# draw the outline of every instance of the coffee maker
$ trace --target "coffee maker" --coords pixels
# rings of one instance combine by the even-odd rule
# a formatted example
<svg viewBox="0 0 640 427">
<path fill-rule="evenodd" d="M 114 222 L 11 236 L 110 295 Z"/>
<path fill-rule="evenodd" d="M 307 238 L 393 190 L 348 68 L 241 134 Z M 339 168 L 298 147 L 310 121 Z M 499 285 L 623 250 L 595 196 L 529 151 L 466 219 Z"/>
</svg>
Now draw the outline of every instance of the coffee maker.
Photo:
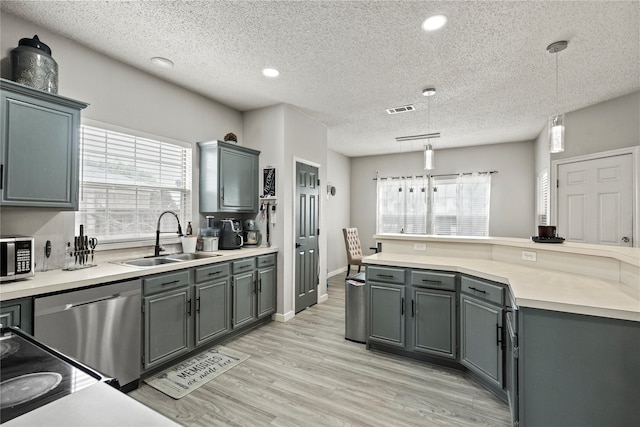
<svg viewBox="0 0 640 427">
<path fill-rule="evenodd" d="M 244 243 L 242 229 L 239 222 L 231 218 L 221 220 L 221 225 L 219 245 L 219 249 L 227 250 L 230 249 L 238 249 L 242 247 Z"/>
<path fill-rule="evenodd" d="M 257 227 L 253 219 L 249 219 L 244 222 L 244 245 L 249 246 L 260 246 L 262 237 L 260 231 L 258 231 Z"/>
</svg>

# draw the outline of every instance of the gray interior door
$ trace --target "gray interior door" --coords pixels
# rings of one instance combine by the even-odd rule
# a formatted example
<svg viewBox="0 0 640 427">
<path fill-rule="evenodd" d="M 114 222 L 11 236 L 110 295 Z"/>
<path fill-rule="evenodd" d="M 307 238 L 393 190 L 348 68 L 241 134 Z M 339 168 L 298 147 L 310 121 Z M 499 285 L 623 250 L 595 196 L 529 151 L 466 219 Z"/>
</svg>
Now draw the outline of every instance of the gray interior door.
<svg viewBox="0 0 640 427">
<path fill-rule="evenodd" d="M 295 245 L 296 258 L 295 263 L 295 287 L 296 291 L 295 310 L 297 312 L 317 303 L 318 269 L 318 243 L 317 239 L 318 231 L 318 169 L 312 166 L 296 162 L 296 172 L 295 233 L 296 238 Z"/>
</svg>

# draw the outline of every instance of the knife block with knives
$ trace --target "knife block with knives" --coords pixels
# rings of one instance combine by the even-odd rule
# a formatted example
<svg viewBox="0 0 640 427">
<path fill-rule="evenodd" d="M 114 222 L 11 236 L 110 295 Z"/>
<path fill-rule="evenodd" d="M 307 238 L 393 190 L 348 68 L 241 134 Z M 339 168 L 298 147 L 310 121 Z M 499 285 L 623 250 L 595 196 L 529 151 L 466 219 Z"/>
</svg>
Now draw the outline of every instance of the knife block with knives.
<svg viewBox="0 0 640 427">
<path fill-rule="evenodd" d="M 64 270 L 71 271 L 96 266 L 93 263 L 95 249 L 98 243 L 97 239 L 93 237 L 89 237 L 84 234 L 84 225 L 79 225 L 79 235 L 73 237 L 73 247 L 69 241 L 67 244 L 67 250 Z"/>
</svg>

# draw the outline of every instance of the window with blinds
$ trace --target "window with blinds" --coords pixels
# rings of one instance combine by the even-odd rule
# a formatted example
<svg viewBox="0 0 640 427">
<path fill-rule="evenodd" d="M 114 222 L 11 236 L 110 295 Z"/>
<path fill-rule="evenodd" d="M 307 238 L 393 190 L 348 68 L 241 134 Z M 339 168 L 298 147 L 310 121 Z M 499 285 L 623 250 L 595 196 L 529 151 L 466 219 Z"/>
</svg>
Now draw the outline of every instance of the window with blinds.
<svg viewBox="0 0 640 427">
<path fill-rule="evenodd" d="M 549 195 L 550 190 L 549 185 L 548 170 L 545 169 L 539 173 L 537 177 L 537 219 L 538 225 L 549 225 L 550 212 Z"/>
<path fill-rule="evenodd" d="M 79 210 L 76 215 L 76 224 L 84 224 L 87 234 L 98 238 L 101 243 L 138 240 L 154 238 L 159 215 L 166 210 L 177 212 L 182 224 L 191 216 L 191 148 L 174 144 L 88 126 L 82 126 L 80 148 L 81 163 L 80 174 L 80 199 Z"/>
<path fill-rule="evenodd" d="M 378 179 L 377 186 L 378 195 L 377 204 L 377 233 L 395 233 L 467 236 L 488 236 L 489 232 L 491 174 L 470 174 L 452 178 L 420 177 L 385 179 Z"/>
</svg>

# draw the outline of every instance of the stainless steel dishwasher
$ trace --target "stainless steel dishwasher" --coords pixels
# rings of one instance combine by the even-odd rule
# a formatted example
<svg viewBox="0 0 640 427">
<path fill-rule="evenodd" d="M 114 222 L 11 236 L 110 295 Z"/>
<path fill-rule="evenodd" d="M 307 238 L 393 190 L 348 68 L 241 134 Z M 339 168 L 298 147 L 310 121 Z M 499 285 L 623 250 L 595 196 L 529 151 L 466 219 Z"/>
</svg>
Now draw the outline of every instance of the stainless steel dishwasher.
<svg viewBox="0 0 640 427">
<path fill-rule="evenodd" d="M 141 356 L 141 283 L 140 279 L 43 297 L 35 297 L 34 308 L 34 337 L 61 352 L 109 376 L 116 378 L 125 391 L 137 387 L 140 372 Z"/>
</svg>

